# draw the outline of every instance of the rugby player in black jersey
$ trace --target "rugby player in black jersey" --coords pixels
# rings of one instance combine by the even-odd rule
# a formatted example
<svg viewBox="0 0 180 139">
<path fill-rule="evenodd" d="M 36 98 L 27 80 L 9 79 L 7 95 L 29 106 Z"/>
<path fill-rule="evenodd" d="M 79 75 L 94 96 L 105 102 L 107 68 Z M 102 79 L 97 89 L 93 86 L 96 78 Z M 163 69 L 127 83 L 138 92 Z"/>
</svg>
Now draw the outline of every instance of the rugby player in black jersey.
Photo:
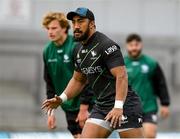
<svg viewBox="0 0 180 139">
<path fill-rule="evenodd" d="M 103 138 L 108 137 L 113 130 L 117 130 L 121 138 L 139 138 L 143 137 L 142 126 L 142 111 L 140 102 L 139 98 L 131 88 L 128 84 L 128 79 L 125 67 L 123 58 L 121 53 L 120 48 L 116 43 L 106 36 L 96 30 L 94 14 L 89 9 L 85 8 L 77 8 L 76 11 L 69 12 L 67 15 L 67 18 L 72 21 L 74 36 L 75 40 L 79 42 L 79 43 L 75 49 L 73 56 L 74 56 L 75 70 L 72 78 L 64 91 L 61 95 L 51 99 L 43 102 L 42 109 L 51 111 L 54 107 L 55 109 L 65 101 L 74 97 L 83 89 L 87 82 L 90 84 L 94 91 L 96 99 L 95 104 L 92 110 L 88 120 L 86 122 L 82 132 L 82 138 Z"/>
</svg>

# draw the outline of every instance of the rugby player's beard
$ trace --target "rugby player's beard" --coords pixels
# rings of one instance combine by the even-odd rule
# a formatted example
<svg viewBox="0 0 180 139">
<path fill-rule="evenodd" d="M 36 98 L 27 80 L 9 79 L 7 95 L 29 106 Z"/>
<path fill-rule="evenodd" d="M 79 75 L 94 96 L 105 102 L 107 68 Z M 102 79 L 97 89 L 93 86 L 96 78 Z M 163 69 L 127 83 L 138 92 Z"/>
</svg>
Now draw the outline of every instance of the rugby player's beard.
<svg viewBox="0 0 180 139">
<path fill-rule="evenodd" d="M 74 36 L 74 40 L 79 42 L 84 41 L 86 41 L 88 39 L 90 30 L 88 27 L 87 30 L 79 37 L 75 37 L 75 34 Z M 76 32 L 83 33 L 81 31 L 77 30 L 75 30 L 74 33 Z"/>
<path fill-rule="evenodd" d="M 135 52 L 128 51 L 129 56 L 133 58 L 134 59 L 135 59 L 139 58 L 142 52 L 142 50 L 138 50 L 140 51 L 136 51 L 136 54 L 132 54 Z"/>
</svg>

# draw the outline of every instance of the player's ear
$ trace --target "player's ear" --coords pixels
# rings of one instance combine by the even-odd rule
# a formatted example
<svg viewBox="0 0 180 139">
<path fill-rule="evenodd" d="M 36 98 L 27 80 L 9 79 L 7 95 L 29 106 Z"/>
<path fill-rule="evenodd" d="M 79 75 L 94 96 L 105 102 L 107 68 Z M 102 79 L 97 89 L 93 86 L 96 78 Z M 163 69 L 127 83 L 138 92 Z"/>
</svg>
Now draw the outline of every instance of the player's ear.
<svg viewBox="0 0 180 139">
<path fill-rule="evenodd" d="M 95 27 L 95 21 L 94 20 L 90 20 L 90 24 L 89 24 L 91 29 Z"/>
</svg>

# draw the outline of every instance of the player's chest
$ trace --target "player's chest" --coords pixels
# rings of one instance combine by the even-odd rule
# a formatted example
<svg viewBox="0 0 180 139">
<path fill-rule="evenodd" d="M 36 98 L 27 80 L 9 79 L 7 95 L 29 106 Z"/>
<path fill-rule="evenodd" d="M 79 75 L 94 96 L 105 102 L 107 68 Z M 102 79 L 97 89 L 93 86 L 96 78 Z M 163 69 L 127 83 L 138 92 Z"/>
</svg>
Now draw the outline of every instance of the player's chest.
<svg viewBox="0 0 180 139">
<path fill-rule="evenodd" d="M 103 66 L 104 68 L 103 64 L 102 53 L 100 49 L 99 48 L 95 48 L 91 47 L 89 48 L 81 48 L 77 54 L 76 61 L 76 62 L 80 68 L 83 73 L 86 74 L 93 74 L 102 72 Z"/>
<path fill-rule="evenodd" d="M 47 62 L 48 68 L 56 72 L 58 70 L 60 70 L 66 67 L 72 67 L 73 63 L 72 65 L 72 56 L 70 52 L 71 51 L 65 51 L 62 49 L 61 49 L 51 52 L 47 60 Z"/>
<path fill-rule="evenodd" d="M 136 61 L 132 61 L 134 62 L 131 62 L 127 64 L 126 65 L 128 76 L 130 78 L 143 77 L 147 77 L 151 76 L 151 67 L 147 64 L 142 62 Z"/>
</svg>

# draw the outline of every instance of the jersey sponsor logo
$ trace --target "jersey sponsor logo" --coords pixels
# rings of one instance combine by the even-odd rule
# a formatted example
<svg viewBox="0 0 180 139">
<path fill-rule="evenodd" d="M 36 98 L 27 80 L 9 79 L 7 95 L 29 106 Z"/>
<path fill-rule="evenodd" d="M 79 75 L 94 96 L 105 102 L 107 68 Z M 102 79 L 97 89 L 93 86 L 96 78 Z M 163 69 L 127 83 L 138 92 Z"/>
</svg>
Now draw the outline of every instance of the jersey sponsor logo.
<svg viewBox="0 0 180 139">
<path fill-rule="evenodd" d="M 101 66 L 98 66 L 94 67 L 82 68 L 81 71 L 85 74 L 93 74 L 102 72 L 102 70 Z"/>
<path fill-rule="evenodd" d="M 143 122 L 142 118 L 138 118 L 138 122 L 141 123 Z"/>
<path fill-rule="evenodd" d="M 55 58 L 53 59 L 48 59 L 49 64 L 50 63 L 57 62 L 57 59 Z"/>
<path fill-rule="evenodd" d="M 132 66 L 138 66 L 139 64 L 139 62 L 138 61 L 134 61 L 133 63 L 132 61 Z"/>
<path fill-rule="evenodd" d="M 91 52 L 91 53 L 94 58 L 97 54 L 93 49 Z"/>
<path fill-rule="evenodd" d="M 98 58 L 97 53 L 97 51 L 96 53 L 93 49 L 91 52 L 92 57 L 89 59 L 94 60 L 96 60 Z"/>
<path fill-rule="evenodd" d="M 153 114 L 152 117 L 153 122 L 157 122 L 157 118 L 158 119 L 156 114 Z"/>
<path fill-rule="evenodd" d="M 63 50 L 61 49 L 56 51 L 58 52 L 56 53 L 63 53 Z"/>
<path fill-rule="evenodd" d="M 144 64 L 142 66 L 141 64 L 141 69 L 142 73 L 148 73 L 149 69 L 148 65 Z"/>
<path fill-rule="evenodd" d="M 64 62 L 66 63 L 70 62 L 69 56 L 66 54 L 64 54 Z"/>
<path fill-rule="evenodd" d="M 105 50 L 105 53 L 108 55 L 116 51 L 117 50 L 118 50 L 117 46 L 115 45 L 112 46 L 106 49 L 108 50 Z"/>
<path fill-rule="evenodd" d="M 129 123 L 128 122 L 128 117 L 123 115 L 122 114 L 121 124 Z"/>
<path fill-rule="evenodd" d="M 127 116 L 122 115 L 122 121 L 124 121 L 128 119 Z"/>
<path fill-rule="evenodd" d="M 88 49 L 84 49 L 80 52 L 83 54 L 88 52 Z"/>
</svg>

